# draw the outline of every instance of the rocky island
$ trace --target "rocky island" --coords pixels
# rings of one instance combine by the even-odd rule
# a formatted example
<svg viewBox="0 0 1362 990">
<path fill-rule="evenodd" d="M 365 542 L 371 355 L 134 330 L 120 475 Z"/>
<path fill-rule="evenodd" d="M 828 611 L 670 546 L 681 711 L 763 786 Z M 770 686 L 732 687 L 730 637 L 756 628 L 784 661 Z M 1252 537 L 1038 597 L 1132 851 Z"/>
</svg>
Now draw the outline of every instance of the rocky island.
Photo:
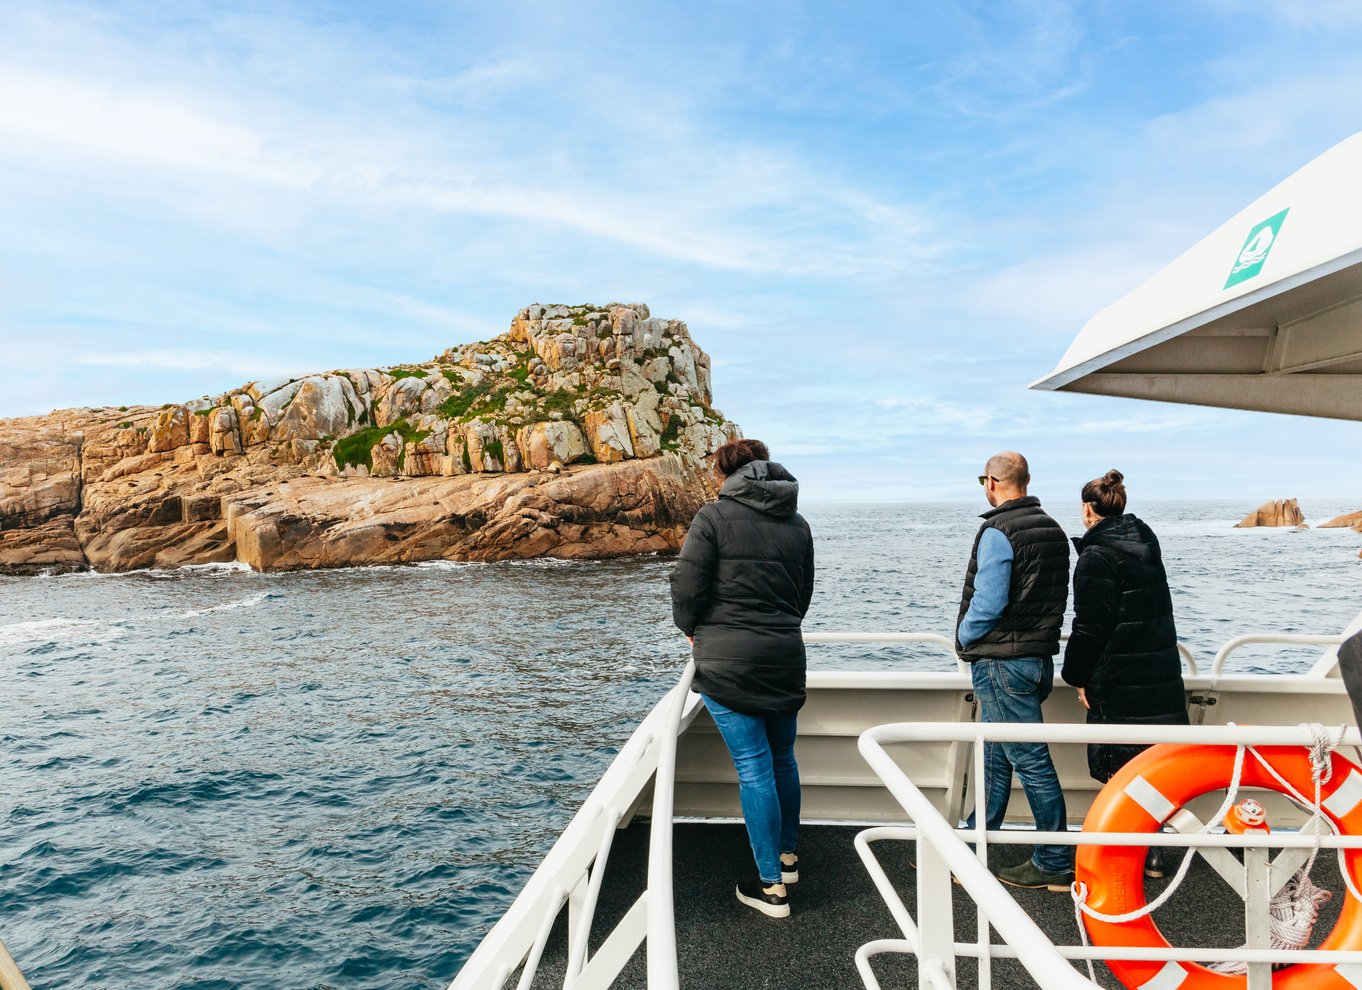
<svg viewBox="0 0 1362 990">
<path fill-rule="evenodd" d="M 1251 512 L 1239 523 L 1235 524 L 1235 528 L 1272 527 L 1285 527 L 1308 528 L 1303 514 L 1299 507 L 1297 498 L 1271 500 Z"/>
<path fill-rule="evenodd" d="M 44 416 L 0 420 L 0 573 L 35 573 L 91 568 L 104 572 L 239 560 L 262 571 L 443 560 L 483 561 L 544 556 L 594 558 L 676 549 L 694 513 L 713 493 L 702 459 L 740 431 L 713 408 L 709 358 L 692 340 L 684 321 L 655 319 L 644 304 L 530 306 L 516 314 L 508 332 L 485 342 L 456 346 L 424 364 L 338 371 L 249 384 L 223 394 L 174 405 L 60 410 Z"/>
</svg>

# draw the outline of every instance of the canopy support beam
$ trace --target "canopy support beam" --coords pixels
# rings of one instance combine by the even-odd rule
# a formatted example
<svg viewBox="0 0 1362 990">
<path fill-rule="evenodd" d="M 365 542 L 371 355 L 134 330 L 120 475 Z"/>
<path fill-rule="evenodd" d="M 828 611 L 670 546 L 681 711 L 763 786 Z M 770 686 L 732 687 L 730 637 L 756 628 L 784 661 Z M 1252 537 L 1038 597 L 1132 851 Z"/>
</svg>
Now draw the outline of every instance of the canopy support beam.
<svg viewBox="0 0 1362 990">
<path fill-rule="evenodd" d="M 1323 311 L 1277 328 L 1268 344 L 1263 369 L 1265 374 L 1288 374 L 1319 369 L 1362 359 L 1362 350 L 1359 346 L 1359 330 L 1362 326 L 1362 299 L 1354 298 Z"/>
</svg>

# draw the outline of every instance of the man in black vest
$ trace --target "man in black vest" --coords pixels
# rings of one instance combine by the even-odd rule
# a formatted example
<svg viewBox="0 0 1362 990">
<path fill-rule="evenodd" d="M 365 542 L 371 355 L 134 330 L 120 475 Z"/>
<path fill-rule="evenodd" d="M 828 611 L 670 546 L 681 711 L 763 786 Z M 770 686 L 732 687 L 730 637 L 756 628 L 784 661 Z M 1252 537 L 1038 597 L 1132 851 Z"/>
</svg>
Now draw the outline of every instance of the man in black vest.
<svg viewBox="0 0 1362 990">
<path fill-rule="evenodd" d="M 1041 706 L 1053 686 L 1053 656 L 1058 653 L 1069 585 L 1069 540 L 1060 526 L 1042 509 L 1038 499 L 1027 494 L 1030 477 L 1026 459 L 1017 452 L 1002 452 L 991 457 L 979 479 L 992 509 L 985 514 L 969 561 L 957 626 L 957 651 L 971 666 L 974 693 L 983 722 L 1043 722 Z M 974 789 L 985 794 L 987 827 L 993 831 L 1002 827 L 1015 769 L 1040 831 L 1066 831 L 1066 809 L 1063 793 L 1047 745 L 1039 743 L 988 743 L 985 747 L 985 782 Z M 1072 846 L 1036 846 L 1032 858 L 1020 865 L 995 871 L 999 879 L 1014 886 L 1067 891 L 1074 878 Z"/>
</svg>

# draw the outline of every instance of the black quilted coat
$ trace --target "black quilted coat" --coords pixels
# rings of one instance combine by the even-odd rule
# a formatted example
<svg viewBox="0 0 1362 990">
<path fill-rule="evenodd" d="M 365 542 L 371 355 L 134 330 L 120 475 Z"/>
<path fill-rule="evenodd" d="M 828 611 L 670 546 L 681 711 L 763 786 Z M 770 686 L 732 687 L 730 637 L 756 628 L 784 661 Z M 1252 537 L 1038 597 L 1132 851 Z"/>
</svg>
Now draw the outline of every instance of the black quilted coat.
<svg viewBox="0 0 1362 990">
<path fill-rule="evenodd" d="M 670 580 L 675 625 L 694 639 L 695 689 L 733 710 L 752 715 L 776 715 L 798 710 L 804 704 L 806 661 L 800 624 L 810 605 L 814 576 L 814 552 L 809 526 L 797 512 L 798 482 L 778 463 L 753 460 L 725 480 L 717 502 L 704 506 L 695 516 Z"/>
<path fill-rule="evenodd" d="M 1157 537 L 1147 525 L 1132 514 L 1103 519 L 1074 541 L 1079 554 L 1073 580 L 1075 616 L 1062 670 L 1063 679 L 1072 686 L 1085 688 L 1090 707 L 1088 721 L 1129 724 L 1187 724 L 1186 701 L 1170 593 Z M 1089 762 L 1094 778 L 1106 780 L 1144 746 L 1089 746 Z"/>
</svg>

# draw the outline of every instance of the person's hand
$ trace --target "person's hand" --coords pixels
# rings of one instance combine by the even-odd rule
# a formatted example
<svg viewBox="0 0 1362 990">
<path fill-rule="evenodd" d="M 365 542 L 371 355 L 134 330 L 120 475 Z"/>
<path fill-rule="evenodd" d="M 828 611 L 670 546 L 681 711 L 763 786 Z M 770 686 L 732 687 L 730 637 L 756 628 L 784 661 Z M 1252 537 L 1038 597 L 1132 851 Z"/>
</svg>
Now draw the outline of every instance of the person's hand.
<svg viewBox="0 0 1362 990">
<path fill-rule="evenodd" d="M 693 646 L 694 642 L 693 636 L 685 636 L 689 645 Z"/>
<path fill-rule="evenodd" d="M 1090 710 L 1090 705 L 1086 696 L 1086 692 L 1084 688 L 1080 687 L 1076 689 L 1078 698 L 1084 708 Z"/>
</svg>

